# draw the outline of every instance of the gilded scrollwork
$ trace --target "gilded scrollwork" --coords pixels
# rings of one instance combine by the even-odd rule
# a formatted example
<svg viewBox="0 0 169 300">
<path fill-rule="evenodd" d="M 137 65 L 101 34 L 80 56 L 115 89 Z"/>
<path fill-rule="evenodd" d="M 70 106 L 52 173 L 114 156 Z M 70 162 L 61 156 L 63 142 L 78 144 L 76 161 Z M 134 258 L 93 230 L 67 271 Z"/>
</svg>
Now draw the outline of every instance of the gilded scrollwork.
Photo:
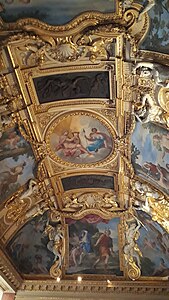
<svg viewBox="0 0 169 300">
<path fill-rule="evenodd" d="M 14 82 L 9 77 L 8 79 L 7 75 L 4 75 L 0 77 L 0 136 L 2 136 L 2 133 L 10 127 L 14 126 L 16 122 L 18 117 L 17 112 L 23 108 L 23 100 L 22 96 Z"/>
<path fill-rule="evenodd" d="M 17 192 L 15 196 L 13 196 L 6 202 L 5 207 L 7 211 L 6 210 L 5 221 L 7 223 L 12 223 L 16 221 L 20 222 L 19 221 L 19 219 L 22 218 L 25 213 L 30 209 L 32 202 L 32 197 L 36 197 L 37 191 L 38 191 L 38 187 L 37 182 L 33 179 L 32 178 L 29 182 L 27 191 L 23 191 L 23 187 L 19 192 Z"/>
<path fill-rule="evenodd" d="M 38 215 L 43 215 L 44 212 L 50 209 L 56 209 L 55 198 L 53 190 L 49 183 L 47 178 L 46 180 L 41 182 L 34 179 L 30 179 L 28 183 L 28 188 L 24 191 L 23 187 L 13 196 L 6 202 L 4 212 L 4 219 L 5 223 L 10 224 L 17 222 L 17 224 L 21 224 L 25 222 L 29 219 Z"/>
</svg>

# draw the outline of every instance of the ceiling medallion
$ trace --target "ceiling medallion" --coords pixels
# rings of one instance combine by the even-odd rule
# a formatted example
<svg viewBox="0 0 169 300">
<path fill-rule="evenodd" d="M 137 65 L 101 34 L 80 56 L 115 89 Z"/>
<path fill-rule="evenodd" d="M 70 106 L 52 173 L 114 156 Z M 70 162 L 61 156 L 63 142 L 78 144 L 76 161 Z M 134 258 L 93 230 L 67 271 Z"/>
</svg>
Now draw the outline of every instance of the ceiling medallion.
<svg viewBox="0 0 169 300">
<path fill-rule="evenodd" d="M 63 164 L 75 166 L 81 166 L 85 167 L 87 165 L 104 164 L 112 159 L 115 155 L 115 145 L 114 140 L 116 135 L 114 130 L 112 126 L 99 115 L 92 112 L 84 111 L 74 111 L 76 112 L 67 113 L 62 115 L 58 118 L 53 121 L 46 133 L 46 143 L 52 158 L 58 162 Z"/>
</svg>

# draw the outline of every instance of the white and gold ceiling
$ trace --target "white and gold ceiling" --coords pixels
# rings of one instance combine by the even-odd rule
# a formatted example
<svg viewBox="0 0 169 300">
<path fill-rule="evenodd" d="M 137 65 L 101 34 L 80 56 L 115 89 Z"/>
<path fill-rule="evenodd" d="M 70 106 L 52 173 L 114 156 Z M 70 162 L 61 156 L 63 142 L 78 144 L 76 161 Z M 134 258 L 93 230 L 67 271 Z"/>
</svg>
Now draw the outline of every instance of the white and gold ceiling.
<svg viewBox="0 0 169 300">
<path fill-rule="evenodd" d="M 152 26 L 148 13 L 153 14 L 157 20 L 158 1 L 150 1 L 142 6 L 132 1 L 106 1 L 103 10 L 103 1 L 82 1 L 84 5 L 76 5 L 78 1 L 72 1 L 72 6 L 63 11 L 67 1 L 57 7 L 58 23 L 52 10 L 52 3 L 40 6 L 40 1 L 2 1 L 0 65 L 1 74 L 0 81 L 0 230 L 1 247 L 0 270 L 2 276 L 11 283 L 14 289 L 32 287 L 41 280 L 43 288 L 48 285 L 68 285 L 80 275 L 84 284 L 99 287 L 109 283 L 109 290 L 125 286 L 135 285 L 151 287 L 155 281 L 154 293 L 157 288 L 166 293 L 169 274 L 169 198 L 169 55 L 164 53 L 168 41 L 161 43 L 161 49 L 154 48 L 157 52 L 142 50 L 148 43 L 146 37 L 153 43 Z M 167 2 L 163 1 L 163 12 L 164 16 L 168 10 Z M 163 34 L 167 33 L 167 26 L 165 22 Z M 25 16 L 35 18 L 16 19 Z M 76 8 L 73 16 L 72 7 Z M 70 21 L 76 14 L 81 14 Z M 39 9 L 36 15 L 37 5 Z"/>
</svg>

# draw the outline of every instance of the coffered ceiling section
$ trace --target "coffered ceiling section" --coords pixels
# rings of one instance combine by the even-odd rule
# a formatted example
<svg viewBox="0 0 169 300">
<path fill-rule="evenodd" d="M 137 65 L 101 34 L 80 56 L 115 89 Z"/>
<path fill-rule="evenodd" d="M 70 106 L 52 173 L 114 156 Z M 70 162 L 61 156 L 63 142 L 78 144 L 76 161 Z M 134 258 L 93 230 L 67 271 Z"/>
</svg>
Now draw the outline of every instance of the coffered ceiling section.
<svg viewBox="0 0 169 300">
<path fill-rule="evenodd" d="M 155 56 L 148 60 L 151 53 L 137 50 L 149 30 L 149 18 L 146 11 L 140 15 L 141 5 L 135 4 L 131 7 L 119 4 L 117 12 L 105 15 L 93 13 L 82 15 L 67 25 L 60 27 L 49 26 L 37 20 L 24 19 L 12 24 L 2 22 L 3 45 L 0 58 L 2 74 L 1 79 L 0 113 L 1 117 L 0 158 L 1 193 L 0 234 L 4 252 L 20 274 L 25 278 L 41 276 L 70 279 L 80 274 L 87 279 L 101 280 L 109 278 L 118 280 L 139 279 L 150 280 L 154 279 L 163 280 L 169 275 L 168 240 L 169 225 L 168 184 L 169 149 L 168 140 L 169 117 L 168 112 L 168 68 L 163 66 L 169 62 L 169 56 L 163 55 L 160 64 L 155 62 Z"/>
</svg>

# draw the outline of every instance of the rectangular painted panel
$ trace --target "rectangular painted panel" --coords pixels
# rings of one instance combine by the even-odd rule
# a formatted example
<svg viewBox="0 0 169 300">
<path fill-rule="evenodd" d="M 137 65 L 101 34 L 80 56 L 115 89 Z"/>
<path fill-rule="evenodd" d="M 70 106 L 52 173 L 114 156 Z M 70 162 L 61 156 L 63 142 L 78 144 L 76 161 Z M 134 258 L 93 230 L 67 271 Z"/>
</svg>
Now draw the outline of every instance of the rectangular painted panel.
<svg viewBox="0 0 169 300">
<path fill-rule="evenodd" d="M 65 274 L 106 274 L 118 276 L 121 276 L 119 257 L 118 226 L 120 222 L 120 218 L 114 218 L 110 220 L 104 220 L 98 216 L 94 215 L 88 215 L 82 219 L 77 221 L 69 219 L 67 221 L 68 224 L 69 240 L 68 267 Z"/>
<path fill-rule="evenodd" d="M 93 175 L 81 175 L 64 178 L 62 178 L 62 182 L 64 190 L 67 191 L 72 189 L 87 188 L 103 188 L 110 189 L 114 190 L 114 178 L 113 176 L 109 176 L 99 175 L 91 174 Z"/>
<path fill-rule="evenodd" d="M 52 102 L 61 100 L 76 99 L 80 99 L 91 98 L 89 99 L 97 98 L 110 99 L 109 84 L 109 73 L 106 71 L 102 71 L 98 72 L 94 71 L 95 72 L 84 72 L 61 74 L 50 75 L 36 78 L 33 79 L 38 99 L 40 104 Z"/>
</svg>

